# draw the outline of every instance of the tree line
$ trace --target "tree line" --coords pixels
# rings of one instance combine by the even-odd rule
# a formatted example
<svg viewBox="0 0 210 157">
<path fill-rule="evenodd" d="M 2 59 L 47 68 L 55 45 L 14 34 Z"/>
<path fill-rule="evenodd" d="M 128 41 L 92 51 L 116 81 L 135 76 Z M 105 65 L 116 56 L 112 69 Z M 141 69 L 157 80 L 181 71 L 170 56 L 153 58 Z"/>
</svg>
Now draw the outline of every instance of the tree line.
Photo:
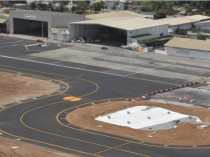
<svg viewBox="0 0 210 157">
<path fill-rule="evenodd" d="M 66 1 L 54 1 L 46 3 L 39 1 L 32 1 L 29 7 L 32 10 L 52 11 L 59 12 L 64 12 L 69 10 L 66 6 L 70 2 Z M 70 8 L 71 13 L 83 14 L 84 13 L 88 10 L 95 11 L 93 12 L 97 13 L 101 11 L 101 9 L 105 8 L 105 3 L 103 1 L 92 3 L 94 4 L 90 5 L 90 1 L 76 1 L 72 3 L 74 4 L 73 5 L 71 9 Z"/>
</svg>

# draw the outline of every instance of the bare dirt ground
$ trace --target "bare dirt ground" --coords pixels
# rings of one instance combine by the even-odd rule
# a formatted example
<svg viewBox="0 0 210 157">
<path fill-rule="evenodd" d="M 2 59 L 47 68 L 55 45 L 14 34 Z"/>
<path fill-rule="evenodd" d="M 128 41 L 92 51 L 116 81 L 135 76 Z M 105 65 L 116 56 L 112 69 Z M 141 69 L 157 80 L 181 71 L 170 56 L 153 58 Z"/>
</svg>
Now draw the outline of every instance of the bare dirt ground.
<svg viewBox="0 0 210 157">
<path fill-rule="evenodd" d="M 12 103 L 44 95 L 52 93 L 58 90 L 59 86 L 51 82 L 34 78 L 19 75 L 5 72 L 0 72 L 0 105 L 3 105 Z M 74 155 L 72 155 L 56 151 L 42 147 L 36 146 L 31 144 L 23 143 L 25 142 L 14 141 L 6 138 L 0 137 L 0 157 L 77 157 Z"/>
<path fill-rule="evenodd" d="M 10 73 L 2 72 L 0 72 L 0 99 L 1 97 L 0 105 L 3 105 L 21 101 L 24 100 L 32 98 L 37 97 L 55 92 L 56 91 L 59 89 L 59 86 L 51 82 L 34 78 L 28 77 Z"/>
<path fill-rule="evenodd" d="M 116 135 L 126 137 L 133 139 L 137 139 L 143 141 L 153 143 L 169 145 L 203 145 L 210 144 L 210 126 L 204 129 L 197 129 L 197 126 L 195 125 L 183 123 L 179 124 L 177 128 L 168 130 L 158 131 L 152 137 L 148 137 L 154 132 L 147 131 L 137 130 L 126 127 L 119 126 L 106 123 L 95 120 L 96 117 L 106 114 L 114 112 L 133 106 L 141 105 L 154 106 L 163 108 L 180 113 L 199 117 L 203 122 L 210 122 L 210 111 L 204 108 L 198 107 L 187 108 L 189 107 L 178 106 L 167 104 L 158 103 L 154 103 L 146 101 L 137 102 L 119 101 L 114 101 L 112 102 L 108 102 L 94 105 L 75 110 L 67 115 L 67 120 L 71 123 L 78 126 L 85 128 Z"/>
</svg>

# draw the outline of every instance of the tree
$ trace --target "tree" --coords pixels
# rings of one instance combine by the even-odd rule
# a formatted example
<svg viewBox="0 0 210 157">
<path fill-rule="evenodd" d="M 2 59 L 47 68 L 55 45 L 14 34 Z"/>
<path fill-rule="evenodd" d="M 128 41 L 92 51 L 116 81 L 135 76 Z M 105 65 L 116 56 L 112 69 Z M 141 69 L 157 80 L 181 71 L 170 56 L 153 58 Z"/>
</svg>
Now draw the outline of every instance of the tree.
<svg viewBox="0 0 210 157">
<path fill-rule="evenodd" d="M 47 4 L 43 3 L 39 1 L 40 2 L 37 2 L 36 6 L 38 7 L 35 7 L 39 10 L 47 10 Z"/>
<path fill-rule="evenodd" d="M 29 7 L 31 10 L 35 10 L 37 6 L 35 1 L 34 1 L 30 3 Z"/>
<path fill-rule="evenodd" d="M 97 2 L 92 5 L 92 8 L 96 14 L 97 13 L 100 11 L 101 11 L 102 8 L 104 8 L 105 4 L 102 0 L 101 2 Z"/>
<path fill-rule="evenodd" d="M 202 34 L 198 34 L 196 37 L 197 40 L 206 40 L 206 36 Z"/>
<path fill-rule="evenodd" d="M 86 13 L 86 11 L 89 7 L 89 6 L 88 2 L 84 1 L 79 1 L 76 3 L 75 10 L 76 8 L 76 13 L 77 13 L 83 14 L 85 11 Z"/>
<path fill-rule="evenodd" d="M 60 6 L 59 12 L 60 10 L 60 12 L 64 12 L 65 8 L 63 3 L 61 1 L 59 4 Z"/>
<path fill-rule="evenodd" d="M 161 11 L 157 11 L 154 16 L 154 19 L 159 19 L 166 18 L 166 13 L 164 11 L 160 10 Z"/>
<path fill-rule="evenodd" d="M 72 6 L 71 10 L 73 14 L 76 10 L 76 7 L 74 6 Z"/>
<path fill-rule="evenodd" d="M 54 11 L 53 3 L 51 2 L 49 2 L 47 6 L 47 10 L 50 11 Z"/>
</svg>

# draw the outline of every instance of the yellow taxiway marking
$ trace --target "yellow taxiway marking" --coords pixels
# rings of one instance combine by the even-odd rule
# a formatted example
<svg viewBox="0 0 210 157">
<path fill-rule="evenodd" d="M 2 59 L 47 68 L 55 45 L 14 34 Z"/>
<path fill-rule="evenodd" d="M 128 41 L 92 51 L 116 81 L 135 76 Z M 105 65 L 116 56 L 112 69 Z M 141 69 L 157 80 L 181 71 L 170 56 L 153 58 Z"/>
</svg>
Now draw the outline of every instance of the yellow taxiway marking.
<svg viewBox="0 0 210 157">
<path fill-rule="evenodd" d="M 80 101 L 82 99 L 80 97 L 70 96 L 66 97 L 64 97 L 63 100 L 75 102 L 73 101 Z"/>
</svg>

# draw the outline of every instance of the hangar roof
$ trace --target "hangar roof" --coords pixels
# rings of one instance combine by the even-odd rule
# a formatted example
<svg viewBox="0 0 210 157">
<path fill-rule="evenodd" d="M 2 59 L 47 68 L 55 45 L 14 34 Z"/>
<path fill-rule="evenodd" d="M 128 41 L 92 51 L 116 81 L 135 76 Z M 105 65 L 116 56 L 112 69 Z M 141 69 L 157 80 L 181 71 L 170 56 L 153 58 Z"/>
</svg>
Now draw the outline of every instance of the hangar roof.
<svg viewBox="0 0 210 157">
<path fill-rule="evenodd" d="M 210 20 L 206 20 L 208 21 L 203 21 L 195 23 L 195 25 L 204 24 L 208 24 L 209 27 Z"/>
<path fill-rule="evenodd" d="M 210 19 L 210 17 L 201 15 L 194 15 L 192 16 L 186 16 L 171 18 L 167 18 L 156 20 L 159 21 L 164 21 L 170 25 L 173 26 L 184 24 L 193 23 L 201 21 Z"/>
<path fill-rule="evenodd" d="M 194 39 L 180 38 L 179 38 L 176 37 L 172 39 L 163 46 L 169 47 L 180 48 L 195 50 L 206 51 L 210 52 L 210 43 L 209 41 L 199 40 Z"/>
<path fill-rule="evenodd" d="M 62 13 L 58 12 L 45 11 L 35 10 L 10 10 L 10 12 L 12 12 L 24 13 L 33 14 L 46 15 L 50 16 L 55 15 L 68 15 L 68 16 L 73 14 Z"/>
<path fill-rule="evenodd" d="M 106 18 L 102 18 L 93 20 L 88 20 L 86 21 L 74 22 L 70 24 L 78 24 L 89 25 L 93 24 L 97 25 L 101 25 L 114 28 L 130 31 L 133 30 L 145 28 L 158 26 L 165 25 L 169 25 L 166 22 L 162 21 L 161 22 L 159 21 L 148 19 L 143 18 L 139 17 L 110 17 Z"/>
<path fill-rule="evenodd" d="M 112 11 L 110 12 L 95 14 L 86 15 L 86 18 L 89 19 L 94 20 L 92 19 L 97 19 L 111 17 L 142 17 L 142 15 L 140 15 L 140 14 L 129 11 Z"/>
</svg>

